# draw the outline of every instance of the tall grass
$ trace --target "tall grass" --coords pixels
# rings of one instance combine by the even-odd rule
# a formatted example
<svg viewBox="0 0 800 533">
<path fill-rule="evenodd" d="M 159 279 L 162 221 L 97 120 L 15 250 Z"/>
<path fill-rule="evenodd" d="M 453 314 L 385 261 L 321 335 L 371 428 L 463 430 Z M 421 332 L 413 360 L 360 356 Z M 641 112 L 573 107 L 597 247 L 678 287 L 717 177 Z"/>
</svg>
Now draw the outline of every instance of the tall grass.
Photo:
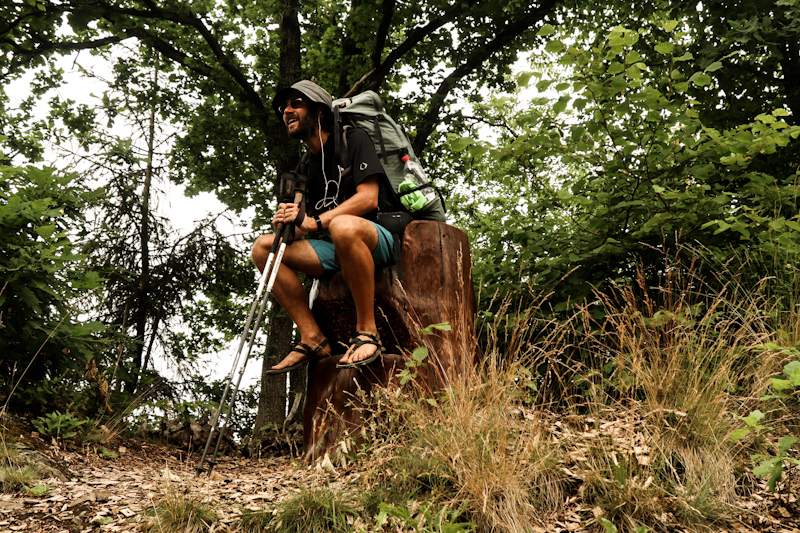
<svg viewBox="0 0 800 533">
<path fill-rule="evenodd" d="M 721 283 L 705 284 L 695 265 L 668 265 L 659 285 L 651 288 L 641 274 L 635 283 L 596 294 L 596 300 L 577 309 L 564 321 L 533 320 L 533 313 L 515 313 L 517 320 L 503 329 L 507 336 L 486 347 L 482 366 L 475 374 L 453 382 L 436 397 L 409 396 L 390 388 L 375 397 L 370 407 L 375 414 L 364 430 L 363 460 L 370 468 L 369 485 L 376 493 L 449 503 L 466 501 L 465 514 L 483 531 L 526 532 L 563 513 L 566 504 L 589 511 L 579 517 L 584 526 L 612 523 L 621 531 L 683 529 L 700 531 L 735 519 L 737 498 L 745 496 L 748 451 L 728 437 L 740 423 L 737 416 L 754 408 L 783 362 L 782 352 L 762 348 L 777 337 L 775 302 L 740 289 L 733 276 Z M 796 313 L 782 314 L 782 320 L 798 321 Z"/>
</svg>

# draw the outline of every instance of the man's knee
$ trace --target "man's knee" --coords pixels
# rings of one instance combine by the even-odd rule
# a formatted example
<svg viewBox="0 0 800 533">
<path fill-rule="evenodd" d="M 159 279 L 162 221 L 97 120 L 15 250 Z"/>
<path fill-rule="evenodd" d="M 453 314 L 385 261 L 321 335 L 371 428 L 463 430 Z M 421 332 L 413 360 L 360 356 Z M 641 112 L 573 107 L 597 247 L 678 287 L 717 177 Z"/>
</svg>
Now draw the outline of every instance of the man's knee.
<svg viewBox="0 0 800 533">
<path fill-rule="evenodd" d="M 273 243 L 274 237 L 273 235 L 262 235 L 261 237 L 257 238 L 253 245 L 251 254 L 253 260 L 257 265 L 260 261 L 264 261 L 268 255 Z"/>
<path fill-rule="evenodd" d="M 333 218 L 328 228 L 334 243 L 337 247 L 351 243 L 361 241 L 361 242 L 369 240 L 369 231 L 374 229 L 371 223 L 364 218 L 350 215 L 344 215 Z"/>
</svg>

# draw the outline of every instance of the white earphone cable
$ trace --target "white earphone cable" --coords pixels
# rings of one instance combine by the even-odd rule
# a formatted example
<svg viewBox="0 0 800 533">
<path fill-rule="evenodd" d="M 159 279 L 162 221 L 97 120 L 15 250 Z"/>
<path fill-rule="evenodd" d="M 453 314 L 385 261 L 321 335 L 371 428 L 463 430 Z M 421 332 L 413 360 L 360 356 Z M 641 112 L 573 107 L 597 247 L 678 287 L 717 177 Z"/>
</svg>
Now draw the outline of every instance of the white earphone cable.
<svg viewBox="0 0 800 533">
<path fill-rule="evenodd" d="M 337 180 L 328 180 L 325 170 L 325 157 L 324 146 L 321 134 L 321 119 L 318 115 L 318 131 L 322 153 L 322 168 L 323 178 L 325 182 L 325 188 L 324 197 L 315 204 L 315 209 L 319 211 L 326 208 L 338 206 L 337 198 L 339 193 L 341 178 L 341 168 Z M 331 185 L 335 185 L 335 193 L 329 197 L 329 189 Z"/>
</svg>

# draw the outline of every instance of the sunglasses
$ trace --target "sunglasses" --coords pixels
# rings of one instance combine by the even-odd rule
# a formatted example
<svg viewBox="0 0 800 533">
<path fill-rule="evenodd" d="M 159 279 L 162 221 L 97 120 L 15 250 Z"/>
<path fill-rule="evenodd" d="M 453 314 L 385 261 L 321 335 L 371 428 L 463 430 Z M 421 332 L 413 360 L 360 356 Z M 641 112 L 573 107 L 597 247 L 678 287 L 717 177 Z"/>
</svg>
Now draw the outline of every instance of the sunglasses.
<svg viewBox="0 0 800 533">
<path fill-rule="evenodd" d="M 292 107 L 294 109 L 298 109 L 304 105 L 307 101 L 302 97 L 298 97 L 285 104 L 281 105 L 278 109 L 280 114 L 283 114 L 288 107 Z"/>
</svg>

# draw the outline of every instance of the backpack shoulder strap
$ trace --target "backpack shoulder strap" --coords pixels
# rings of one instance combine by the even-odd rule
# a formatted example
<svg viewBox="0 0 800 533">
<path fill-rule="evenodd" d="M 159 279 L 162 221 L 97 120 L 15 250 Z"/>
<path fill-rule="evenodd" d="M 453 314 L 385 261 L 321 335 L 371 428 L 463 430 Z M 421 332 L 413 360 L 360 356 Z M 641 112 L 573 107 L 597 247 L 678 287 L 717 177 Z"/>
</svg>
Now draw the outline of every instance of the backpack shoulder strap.
<svg viewBox="0 0 800 533">
<path fill-rule="evenodd" d="M 341 115 L 339 111 L 339 107 L 334 107 L 334 138 L 335 152 L 339 166 L 344 167 L 343 162 L 348 161 L 349 159 L 348 138 L 351 132 L 358 127 L 350 123 L 343 123 Z"/>
<path fill-rule="evenodd" d="M 349 125 L 339 125 L 337 121 L 335 125 L 334 139 L 335 137 L 335 151 L 337 162 L 340 167 L 345 168 L 345 164 L 344 163 L 349 161 L 349 152 L 348 139 L 351 133 L 357 129 L 355 126 Z"/>
</svg>

